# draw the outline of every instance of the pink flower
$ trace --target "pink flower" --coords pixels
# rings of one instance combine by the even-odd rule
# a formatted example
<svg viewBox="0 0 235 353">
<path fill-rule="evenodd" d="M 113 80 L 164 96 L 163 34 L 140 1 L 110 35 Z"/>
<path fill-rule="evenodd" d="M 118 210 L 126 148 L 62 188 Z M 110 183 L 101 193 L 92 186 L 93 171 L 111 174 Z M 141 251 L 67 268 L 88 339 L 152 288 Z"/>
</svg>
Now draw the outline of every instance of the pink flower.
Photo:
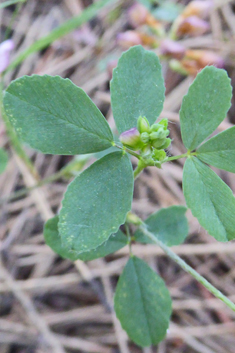
<svg viewBox="0 0 235 353">
<path fill-rule="evenodd" d="M 126 131 L 121 134 L 119 138 L 123 145 L 129 147 L 134 150 L 138 150 L 141 148 L 142 144 L 140 138 L 140 134 L 137 128 L 131 128 L 131 129 Z"/>
<path fill-rule="evenodd" d="M 6 40 L 0 44 L 0 73 L 2 73 L 8 66 L 10 62 L 10 53 L 14 48 L 14 42 L 11 40 Z"/>
</svg>

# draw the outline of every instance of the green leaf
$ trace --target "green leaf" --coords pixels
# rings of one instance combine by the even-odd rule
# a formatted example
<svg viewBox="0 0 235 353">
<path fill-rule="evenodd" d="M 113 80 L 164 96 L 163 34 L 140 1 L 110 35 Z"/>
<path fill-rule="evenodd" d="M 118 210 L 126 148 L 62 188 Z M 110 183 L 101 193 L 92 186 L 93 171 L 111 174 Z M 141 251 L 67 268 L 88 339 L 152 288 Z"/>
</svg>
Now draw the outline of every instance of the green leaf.
<svg viewBox="0 0 235 353">
<path fill-rule="evenodd" d="M 185 215 L 187 208 L 182 206 L 172 206 L 167 208 L 163 208 L 159 211 L 153 214 L 148 218 L 145 221 L 148 231 L 155 235 L 155 237 L 161 241 L 168 246 L 179 245 L 184 241 L 188 234 L 188 224 L 187 219 Z M 142 243 L 146 243 L 155 244 L 148 237 L 143 234 L 141 230 L 137 230 L 134 235 L 136 240 Z"/>
<path fill-rule="evenodd" d="M 230 84 L 230 81 L 225 70 L 219 69 L 212 66 L 208 66 L 199 73 L 190 87 L 187 95 L 183 99 L 183 100 L 180 112 L 180 116 L 181 130 L 183 142 L 186 148 L 190 150 L 193 150 L 211 134 L 225 118 L 226 114 L 230 107 L 232 95 L 232 88 Z"/>
<path fill-rule="evenodd" d="M 165 337 L 166 331 L 169 325 L 169 321 L 171 314 L 171 298 L 163 280 L 143 261 L 136 257 L 129 258 L 129 260 L 122 274 L 119 279 L 116 290 L 114 301 L 116 314 L 123 328 L 131 339 L 137 344 L 143 347 L 159 343 Z"/>
<path fill-rule="evenodd" d="M 144 116 L 149 120 L 150 124 L 154 123 L 162 110 L 163 106 L 165 89 L 161 69 L 161 65 L 158 58 L 155 53 L 146 50 L 141 46 L 134 46 L 124 53 L 119 60 L 118 65 L 113 71 L 113 77 L 111 83 L 111 101 L 114 117 L 118 131 L 121 133 L 132 128 L 137 126 L 137 120 L 140 116 Z"/>
<path fill-rule="evenodd" d="M 119 229 L 116 234 L 112 234 L 105 242 L 96 248 L 96 249 L 79 254 L 75 252 L 62 247 L 60 233 L 59 235 L 58 228 L 59 216 L 55 216 L 47 221 L 44 227 L 44 236 L 46 244 L 56 253 L 60 255 L 61 257 L 75 261 L 79 259 L 83 261 L 90 261 L 99 258 L 104 257 L 122 248 L 127 245 L 127 238 Z"/>
<path fill-rule="evenodd" d="M 111 234 L 116 233 L 120 225 L 125 222 L 126 214 L 131 208 L 133 193 L 133 172 L 131 163 L 127 155 L 120 152 L 115 152 L 109 154 L 97 161 L 82 173 L 69 185 L 64 197 L 60 214 L 59 229 L 61 236 L 63 246 L 69 249 L 80 253 L 91 250 L 96 248 L 108 239 Z"/>
<path fill-rule="evenodd" d="M 7 89 L 4 98 L 4 107 L 10 121 L 15 128 L 17 133 L 22 140 L 26 142 L 32 147 L 44 153 L 70 155 L 97 152 L 109 148 L 112 144 L 113 136 L 109 126 L 103 115 L 82 89 L 74 85 L 70 80 L 62 78 L 58 76 L 53 77 L 47 75 L 43 76 L 33 75 L 32 77 L 24 76 L 12 82 Z"/>
<path fill-rule="evenodd" d="M 212 138 L 206 142 L 200 147 L 197 150 L 197 157 L 202 161 L 206 163 L 221 169 L 231 172 L 235 173 L 235 126 L 220 133 Z"/>
<path fill-rule="evenodd" d="M 187 205 L 191 210 L 193 214 L 198 220 L 201 225 L 207 230 L 209 234 L 216 238 L 219 241 L 227 241 L 235 238 L 235 199 L 231 190 L 211 169 L 195 157 L 191 157 L 186 160 L 183 173 L 183 190 Z"/>
<path fill-rule="evenodd" d="M 8 155 L 6 151 L 4 149 L 0 148 L 0 174 L 3 173 L 6 168 L 8 161 Z"/>
</svg>

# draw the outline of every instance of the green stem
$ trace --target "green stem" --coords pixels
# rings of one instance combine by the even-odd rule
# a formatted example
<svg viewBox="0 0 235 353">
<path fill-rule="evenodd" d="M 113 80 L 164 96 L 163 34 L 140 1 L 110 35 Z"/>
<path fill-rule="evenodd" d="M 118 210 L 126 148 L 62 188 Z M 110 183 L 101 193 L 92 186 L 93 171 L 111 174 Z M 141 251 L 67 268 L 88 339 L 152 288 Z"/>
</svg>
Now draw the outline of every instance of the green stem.
<svg viewBox="0 0 235 353">
<path fill-rule="evenodd" d="M 134 171 L 134 179 L 138 179 L 137 178 L 146 166 L 145 164 L 140 161 L 142 163 L 138 163 L 138 164 L 135 170 Z"/>
<path fill-rule="evenodd" d="M 179 159 L 181 158 L 185 158 L 188 157 L 188 153 L 186 153 L 181 155 L 169 157 L 167 158 L 166 162 Z"/>
<path fill-rule="evenodd" d="M 222 293 L 217 289 L 209 282 L 195 270 L 190 266 L 182 259 L 172 251 L 163 243 L 155 237 L 152 233 L 148 231 L 144 225 L 143 224 L 140 228 L 145 235 L 155 243 L 174 261 L 184 270 L 188 273 L 195 279 L 211 292 L 213 295 L 225 303 L 228 307 L 234 311 L 235 311 L 235 304 L 231 301 Z"/>
<path fill-rule="evenodd" d="M 186 157 L 197 155 L 197 152 L 192 152 L 188 151 L 187 153 L 181 155 L 169 157 L 167 159 L 164 163 L 169 161 L 176 160 L 182 158 L 188 158 Z"/>
</svg>

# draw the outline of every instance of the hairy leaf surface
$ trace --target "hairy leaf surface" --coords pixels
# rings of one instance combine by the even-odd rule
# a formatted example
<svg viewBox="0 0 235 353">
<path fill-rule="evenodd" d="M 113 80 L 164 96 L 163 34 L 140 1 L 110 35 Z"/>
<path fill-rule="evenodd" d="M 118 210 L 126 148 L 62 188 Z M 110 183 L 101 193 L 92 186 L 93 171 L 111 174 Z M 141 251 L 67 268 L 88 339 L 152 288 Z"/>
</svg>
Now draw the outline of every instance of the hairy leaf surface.
<svg viewBox="0 0 235 353">
<path fill-rule="evenodd" d="M 31 76 L 24 76 L 12 82 L 6 90 L 4 98 L 4 105 L 5 111 L 10 121 L 21 139 L 32 147 L 44 153 L 55 154 L 69 155 L 90 153 L 100 151 L 109 148 L 112 144 L 113 136 L 109 126 L 103 115 L 83 90 L 75 85 L 68 79 L 63 79 L 58 76 L 53 77 L 48 75 L 42 76 L 35 75 Z"/>
<path fill-rule="evenodd" d="M 197 150 L 197 157 L 202 161 L 217 168 L 225 170 L 231 172 L 235 173 L 235 127 L 231 127 L 215 136 L 206 142 L 200 147 Z"/>
<path fill-rule="evenodd" d="M 191 210 L 193 214 L 198 220 L 201 225 L 207 230 L 209 234 L 216 238 L 219 241 L 227 241 L 235 238 L 235 199 L 231 190 L 218 176 L 218 175 L 207 166 L 195 157 L 191 157 L 186 160 L 183 173 L 183 190 L 187 205 Z"/>
<path fill-rule="evenodd" d="M 105 156 L 93 164 L 83 172 L 69 185 L 62 202 L 62 208 L 60 212 L 59 230 L 61 237 L 62 245 L 68 249 L 76 251 L 79 253 L 92 250 L 96 248 L 108 239 L 111 234 L 116 233 L 120 225 L 125 222 L 126 214 L 131 208 L 133 193 L 133 172 L 131 163 L 127 155 L 120 152 L 114 152 Z"/>
<path fill-rule="evenodd" d="M 229 79 L 225 70 L 215 68 L 214 66 L 206 66 L 198 75 L 190 87 L 187 95 L 183 99 L 183 100 L 180 112 L 180 116 L 181 130 L 183 142 L 186 148 L 193 151 L 201 142 L 213 132 L 224 119 L 228 110 L 230 109 L 232 94 L 232 88 Z"/>
<path fill-rule="evenodd" d="M 66 249 L 67 248 L 62 247 L 60 233 L 59 235 L 58 228 L 59 216 L 55 216 L 47 221 L 44 227 L 44 236 L 46 244 L 55 252 L 59 255 L 64 258 L 70 259 L 72 261 L 79 259 L 83 261 L 90 261 L 99 258 L 104 257 L 118 250 L 127 245 L 127 237 L 123 234 L 121 230 L 118 230 L 118 232 L 110 236 L 107 241 L 106 241 L 95 249 L 90 251 L 84 252 L 80 254 L 74 251 Z"/>
<path fill-rule="evenodd" d="M 164 100 L 165 88 L 161 70 L 161 65 L 158 58 L 155 53 L 146 50 L 141 46 L 136 46 L 131 48 L 123 54 L 119 60 L 118 65 L 113 71 L 113 77 L 111 83 L 111 101 L 113 113 L 117 128 L 120 133 L 137 126 L 137 120 L 139 116 L 144 116 L 149 120 L 150 124 L 154 123 L 162 110 Z"/>
<path fill-rule="evenodd" d="M 187 208 L 183 206 L 172 206 L 167 208 L 163 208 L 146 219 L 145 223 L 147 226 L 148 231 L 155 235 L 155 237 L 161 241 L 168 246 L 179 245 L 184 241 L 188 234 L 188 224 L 187 219 L 185 215 Z M 134 235 L 136 240 L 143 243 L 150 243 L 154 244 L 154 242 L 145 235 L 143 233 L 141 230 L 137 230 Z"/>
<path fill-rule="evenodd" d="M 114 299 L 116 315 L 120 321 L 123 328 L 131 339 L 137 344 L 143 347 L 158 343 L 165 337 L 166 331 L 169 325 L 169 321 L 171 313 L 171 298 L 163 280 L 143 261 L 136 257 L 131 257 L 128 262 L 119 278 Z"/>
</svg>

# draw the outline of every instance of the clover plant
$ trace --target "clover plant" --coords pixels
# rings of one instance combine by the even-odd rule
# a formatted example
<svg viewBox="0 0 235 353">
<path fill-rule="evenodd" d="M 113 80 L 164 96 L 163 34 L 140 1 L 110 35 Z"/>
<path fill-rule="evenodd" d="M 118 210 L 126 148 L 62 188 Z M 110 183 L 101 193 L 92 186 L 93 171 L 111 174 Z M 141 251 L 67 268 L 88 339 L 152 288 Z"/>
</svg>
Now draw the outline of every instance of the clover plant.
<svg viewBox="0 0 235 353">
<path fill-rule="evenodd" d="M 63 199 L 60 213 L 45 224 L 44 233 L 46 243 L 59 255 L 73 261 L 79 259 L 87 261 L 108 255 L 129 244 L 130 257 L 118 281 L 114 301 L 116 314 L 130 338 L 141 347 L 159 343 L 166 334 L 171 314 L 171 299 L 163 280 L 145 262 L 134 255 L 131 250 L 132 241 L 144 243 L 157 243 L 174 260 L 234 310 L 235 305 L 169 249 L 170 246 L 182 243 L 188 234 L 188 227 L 185 215 L 187 208 L 183 206 L 173 206 L 159 210 L 144 221 L 131 212 L 134 180 L 143 169 L 149 166 L 161 168 L 164 163 L 179 158 L 186 158 L 183 173 L 183 191 L 187 205 L 203 227 L 218 241 L 227 241 L 235 238 L 235 199 L 231 190 L 208 165 L 235 173 L 235 126 L 205 141 L 223 121 L 230 106 L 232 91 L 229 78 L 224 70 L 210 66 L 203 69 L 197 76 L 183 100 L 180 112 L 180 119 L 182 138 L 186 151 L 184 155 L 169 157 L 166 150 L 171 144 L 167 119 L 157 120 L 163 108 L 165 90 L 160 63 L 155 53 L 147 51 L 140 46 L 136 46 L 123 53 L 113 74 L 111 85 L 111 103 L 116 126 L 120 135 L 118 143 L 114 141 L 113 133 L 103 115 L 83 90 L 74 85 L 70 80 L 57 77 L 32 75 L 19 78 L 12 82 L 6 90 L 4 96 L 4 109 L 19 137 L 31 147 L 44 153 L 66 155 L 86 154 L 106 150 L 106 154 L 77 176 L 69 185 Z M 138 158 L 138 166 L 133 173 L 130 154 Z M 130 236 L 129 224 L 134 224 L 137 230 Z"/>
</svg>

